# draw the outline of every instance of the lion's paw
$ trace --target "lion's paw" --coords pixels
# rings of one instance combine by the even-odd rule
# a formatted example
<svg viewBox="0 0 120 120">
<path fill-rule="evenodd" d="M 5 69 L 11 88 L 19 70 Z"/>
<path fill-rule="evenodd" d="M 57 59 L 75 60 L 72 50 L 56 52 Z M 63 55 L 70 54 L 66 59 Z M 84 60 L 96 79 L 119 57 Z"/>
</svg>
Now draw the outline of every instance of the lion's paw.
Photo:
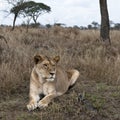
<svg viewBox="0 0 120 120">
<path fill-rule="evenodd" d="M 29 111 L 36 109 L 38 107 L 37 104 L 38 103 L 31 103 L 33 104 L 29 104 L 28 103 L 27 108 Z"/>
<path fill-rule="evenodd" d="M 48 106 L 48 104 L 41 100 L 40 102 L 39 100 L 38 107 L 40 108 L 44 108 Z"/>
</svg>

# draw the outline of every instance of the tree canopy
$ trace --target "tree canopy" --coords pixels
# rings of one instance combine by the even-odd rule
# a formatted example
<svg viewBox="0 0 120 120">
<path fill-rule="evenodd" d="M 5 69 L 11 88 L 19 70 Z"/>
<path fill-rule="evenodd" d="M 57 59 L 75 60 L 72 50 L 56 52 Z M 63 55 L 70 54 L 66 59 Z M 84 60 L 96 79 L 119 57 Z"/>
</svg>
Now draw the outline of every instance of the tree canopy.
<svg viewBox="0 0 120 120">
<path fill-rule="evenodd" d="M 44 13 L 52 11 L 50 10 L 52 9 L 48 6 L 42 3 L 37 3 L 33 1 L 29 1 L 25 2 L 18 4 L 15 6 L 11 8 L 10 12 L 14 14 L 13 29 L 14 29 L 16 19 L 19 15 L 23 15 L 23 17 L 31 17 L 29 18 L 33 19 L 34 22 L 37 23 L 37 20 L 40 15 Z"/>
</svg>

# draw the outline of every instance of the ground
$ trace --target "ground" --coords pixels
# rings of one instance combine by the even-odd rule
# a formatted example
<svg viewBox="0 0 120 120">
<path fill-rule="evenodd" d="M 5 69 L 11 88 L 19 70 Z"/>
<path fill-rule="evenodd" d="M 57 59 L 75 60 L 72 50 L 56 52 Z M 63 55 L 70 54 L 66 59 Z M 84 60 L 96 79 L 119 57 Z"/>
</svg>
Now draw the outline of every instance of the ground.
<svg viewBox="0 0 120 120">
<path fill-rule="evenodd" d="M 0 39 L 0 103 L 0 120 L 119 120 L 120 118 L 120 72 L 120 48 L 119 50 L 120 42 L 120 31 L 111 31 L 111 36 L 112 46 L 106 46 L 100 42 L 99 37 L 99 31 L 95 30 L 82 30 L 70 28 L 54 27 L 48 29 L 30 28 L 27 33 L 25 28 L 19 27 L 12 31 L 10 27 L 1 27 L 0 30 L 1 35 L 7 40 L 5 42 L 3 38 Z M 43 109 L 39 109 L 29 112 L 26 107 L 28 102 L 29 84 L 29 80 L 31 71 L 34 64 L 33 61 L 33 57 L 36 53 L 40 53 L 53 56 L 57 55 L 61 55 L 61 60 L 59 64 L 64 66 L 66 69 L 74 67 L 80 71 L 80 76 L 76 84 L 65 94 L 53 100 L 51 104 L 47 108 Z"/>
</svg>

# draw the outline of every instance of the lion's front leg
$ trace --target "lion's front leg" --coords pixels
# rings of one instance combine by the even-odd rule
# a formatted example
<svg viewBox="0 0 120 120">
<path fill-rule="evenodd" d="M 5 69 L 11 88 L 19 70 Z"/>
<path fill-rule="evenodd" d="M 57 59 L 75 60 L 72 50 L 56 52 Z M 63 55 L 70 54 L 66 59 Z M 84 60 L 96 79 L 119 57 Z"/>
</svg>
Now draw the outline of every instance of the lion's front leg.
<svg viewBox="0 0 120 120">
<path fill-rule="evenodd" d="M 49 103 L 50 103 L 52 99 L 56 97 L 56 94 L 55 93 L 51 93 L 51 94 L 46 95 L 43 99 L 38 102 L 38 107 L 41 108 L 47 107 Z"/>
<path fill-rule="evenodd" d="M 37 87 L 36 85 L 32 83 L 31 85 L 30 83 L 30 89 L 29 98 L 29 102 L 27 106 L 27 109 L 30 111 L 36 109 L 38 106 L 38 102 L 40 99 L 39 94 L 43 93 L 42 92 L 42 89 Z"/>
<path fill-rule="evenodd" d="M 39 101 L 39 96 L 37 95 L 30 95 L 30 99 L 28 105 L 27 104 L 27 109 L 30 111 L 36 109 L 38 107 L 37 104 L 38 99 Z"/>
</svg>

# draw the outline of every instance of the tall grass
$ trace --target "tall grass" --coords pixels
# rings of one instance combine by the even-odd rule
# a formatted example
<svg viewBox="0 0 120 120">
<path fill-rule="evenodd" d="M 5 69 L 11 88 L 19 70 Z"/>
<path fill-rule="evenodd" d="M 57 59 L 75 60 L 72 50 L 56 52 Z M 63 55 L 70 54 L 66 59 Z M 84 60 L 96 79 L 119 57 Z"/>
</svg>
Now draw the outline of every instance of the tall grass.
<svg viewBox="0 0 120 120">
<path fill-rule="evenodd" d="M 7 96 L 21 92 L 24 92 L 28 90 L 28 87 L 30 75 L 31 70 L 34 64 L 33 61 L 33 57 L 36 53 L 40 53 L 45 54 L 49 56 L 54 56 L 59 54 L 61 56 L 61 60 L 59 64 L 60 64 L 67 68 L 72 68 L 72 67 L 76 68 L 80 71 L 81 75 L 82 76 L 83 76 L 87 79 L 94 81 L 99 82 L 103 81 L 109 84 L 120 84 L 120 46 L 120 31 L 111 31 L 111 35 L 112 45 L 111 47 L 107 47 L 102 44 L 99 40 L 99 31 L 92 30 L 88 30 L 82 31 L 78 29 L 68 28 L 57 27 L 53 27 L 48 29 L 37 29 L 39 28 L 29 29 L 28 33 L 24 28 L 20 27 L 13 30 L 15 31 L 10 31 L 10 28 L 0 28 L 0 32 L 6 39 L 9 46 L 8 48 L 6 44 L 6 43 L 0 39 L 0 96 L 7 95 Z"/>
</svg>

